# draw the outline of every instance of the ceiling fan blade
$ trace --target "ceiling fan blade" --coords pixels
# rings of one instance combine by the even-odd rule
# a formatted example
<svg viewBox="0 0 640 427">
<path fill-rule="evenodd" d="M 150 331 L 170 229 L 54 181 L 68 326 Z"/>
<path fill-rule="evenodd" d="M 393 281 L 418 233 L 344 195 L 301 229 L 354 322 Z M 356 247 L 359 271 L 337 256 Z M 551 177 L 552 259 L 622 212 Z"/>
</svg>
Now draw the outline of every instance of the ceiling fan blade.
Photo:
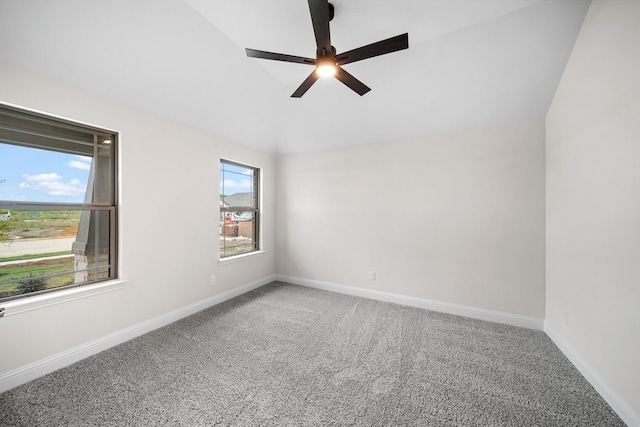
<svg viewBox="0 0 640 427">
<path fill-rule="evenodd" d="M 302 97 L 311 86 L 317 81 L 319 77 L 315 69 L 296 90 L 291 96 L 291 97 L 298 98 Z"/>
<path fill-rule="evenodd" d="M 311 65 L 315 65 L 316 60 L 315 59 L 296 56 L 277 53 L 269 52 L 258 50 L 246 48 L 246 53 L 248 57 L 275 60 L 287 62 L 306 64 Z"/>
<path fill-rule="evenodd" d="M 308 0 L 309 6 L 317 47 L 320 52 L 323 49 L 330 54 L 332 52 L 331 47 L 330 31 L 329 26 L 330 16 L 328 0 Z"/>
<path fill-rule="evenodd" d="M 408 33 L 403 34 L 380 41 L 336 55 L 336 60 L 339 65 L 343 65 L 369 58 L 397 51 L 409 48 L 408 47 Z"/>
<path fill-rule="evenodd" d="M 361 96 L 372 90 L 365 85 L 360 81 L 340 67 L 337 67 L 335 77 L 343 83 Z"/>
</svg>

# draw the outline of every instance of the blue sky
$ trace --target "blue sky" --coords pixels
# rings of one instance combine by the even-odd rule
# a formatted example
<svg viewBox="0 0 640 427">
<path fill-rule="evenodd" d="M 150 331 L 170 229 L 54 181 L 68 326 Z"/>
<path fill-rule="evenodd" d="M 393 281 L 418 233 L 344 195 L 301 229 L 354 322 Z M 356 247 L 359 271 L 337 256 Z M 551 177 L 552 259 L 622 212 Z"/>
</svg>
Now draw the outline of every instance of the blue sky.
<svg viewBox="0 0 640 427">
<path fill-rule="evenodd" d="M 92 158 L 77 155 L 17 146 L 0 143 L 0 200 L 7 201 L 54 202 L 70 203 L 83 202 Z"/>
<path fill-rule="evenodd" d="M 253 179 L 251 170 L 244 167 L 226 163 L 223 168 L 221 163 L 220 176 L 220 182 L 219 193 L 228 196 L 237 193 L 248 192 L 252 191 L 252 185 Z"/>
</svg>

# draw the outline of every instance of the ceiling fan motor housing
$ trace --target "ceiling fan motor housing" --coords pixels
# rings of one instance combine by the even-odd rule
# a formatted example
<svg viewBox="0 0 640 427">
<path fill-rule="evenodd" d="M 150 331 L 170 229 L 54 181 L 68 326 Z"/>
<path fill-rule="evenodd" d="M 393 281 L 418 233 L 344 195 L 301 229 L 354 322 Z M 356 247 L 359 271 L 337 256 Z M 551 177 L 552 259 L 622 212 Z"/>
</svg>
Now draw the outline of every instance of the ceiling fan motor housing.
<svg viewBox="0 0 640 427">
<path fill-rule="evenodd" d="M 317 60 L 325 57 L 330 57 L 335 58 L 336 54 L 336 50 L 334 46 L 331 46 L 331 52 L 326 52 L 326 48 L 318 48 L 316 52 L 316 58 Z"/>
</svg>

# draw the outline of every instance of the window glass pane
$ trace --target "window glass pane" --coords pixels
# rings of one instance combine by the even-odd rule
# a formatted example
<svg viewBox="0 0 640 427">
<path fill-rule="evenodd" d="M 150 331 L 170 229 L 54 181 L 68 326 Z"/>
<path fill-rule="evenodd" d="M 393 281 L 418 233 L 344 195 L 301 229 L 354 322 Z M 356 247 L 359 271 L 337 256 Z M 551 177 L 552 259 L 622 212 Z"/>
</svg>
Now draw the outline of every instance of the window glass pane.
<svg viewBox="0 0 640 427">
<path fill-rule="evenodd" d="M 257 207 L 257 199 L 255 190 L 254 169 L 234 164 L 226 163 L 221 163 L 220 174 L 220 193 L 224 201 L 228 206 L 249 207 Z"/>
<path fill-rule="evenodd" d="M 110 255 L 111 251 L 110 233 L 111 229 L 110 215 L 110 211 L 92 211 L 83 211 L 80 219 L 78 232 L 72 246 L 72 249 L 75 256 L 76 265 L 75 282 L 80 283 L 89 282 L 104 279 L 109 277 L 111 261 Z"/>
<path fill-rule="evenodd" d="M 249 211 L 224 212 L 224 219 L 220 225 L 220 252 L 222 257 L 227 256 L 250 252 L 257 249 L 255 212 Z"/>
<path fill-rule="evenodd" d="M 220 256 L 226 257 L 259 250 L 258 234 L 259 214 L 259 201 L 258 186 L 259 169 L 231 162 L 221 161 L 220 166 Z"/>
<path fill-rule="evenodd" d="M 23 210 L 0 210 L 0 299 L 67 286 L 78 285 L 110 277 L 111 272 L 110 243 L 111 212 L 107 210 L 47 210 L 43 211 Z"/>
<path fill-rule="evenodd" d="M 0 143 L 0 200 L 35 202 L 82 203 L 85 199 L 92 161 L 90 156 L 79 155 L 42 149 Z"/>
<path fill-rule="evenodd" d="M 114 158 L 113 153 L 113 148 L 111 140 L 106 138 L 100 138 L 96 150 L 97 154 L 93 164 L 94 170 L 91 169 L 88 184 L 90 192 L 93 184 L 93 194 L 89 194 L 90 197 L 84 201 L 90 202 L 110 204 L 114 203 L 111 185 L 113 181 L 112 175 L 113 171 L 112 159 Z"/>
</svg>

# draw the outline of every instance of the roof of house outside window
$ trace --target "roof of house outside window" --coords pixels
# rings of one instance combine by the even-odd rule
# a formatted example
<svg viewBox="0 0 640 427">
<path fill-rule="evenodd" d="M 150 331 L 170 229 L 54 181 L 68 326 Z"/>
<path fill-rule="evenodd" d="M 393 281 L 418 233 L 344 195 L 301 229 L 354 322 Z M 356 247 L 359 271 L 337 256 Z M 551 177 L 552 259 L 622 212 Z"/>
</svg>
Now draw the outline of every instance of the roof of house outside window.
<svg viewBox="0 0 640 427">
<path fill-rule="evenodd" d="M 241 206 L 246 207 L 254 205 L 253 198 L 253 192 L 244 192 L 242 193 L 236 193 L 232 195 L 224 197 L 223 201 L 226 205 L 230 207 L 237 206 Z"/>
</svg>

